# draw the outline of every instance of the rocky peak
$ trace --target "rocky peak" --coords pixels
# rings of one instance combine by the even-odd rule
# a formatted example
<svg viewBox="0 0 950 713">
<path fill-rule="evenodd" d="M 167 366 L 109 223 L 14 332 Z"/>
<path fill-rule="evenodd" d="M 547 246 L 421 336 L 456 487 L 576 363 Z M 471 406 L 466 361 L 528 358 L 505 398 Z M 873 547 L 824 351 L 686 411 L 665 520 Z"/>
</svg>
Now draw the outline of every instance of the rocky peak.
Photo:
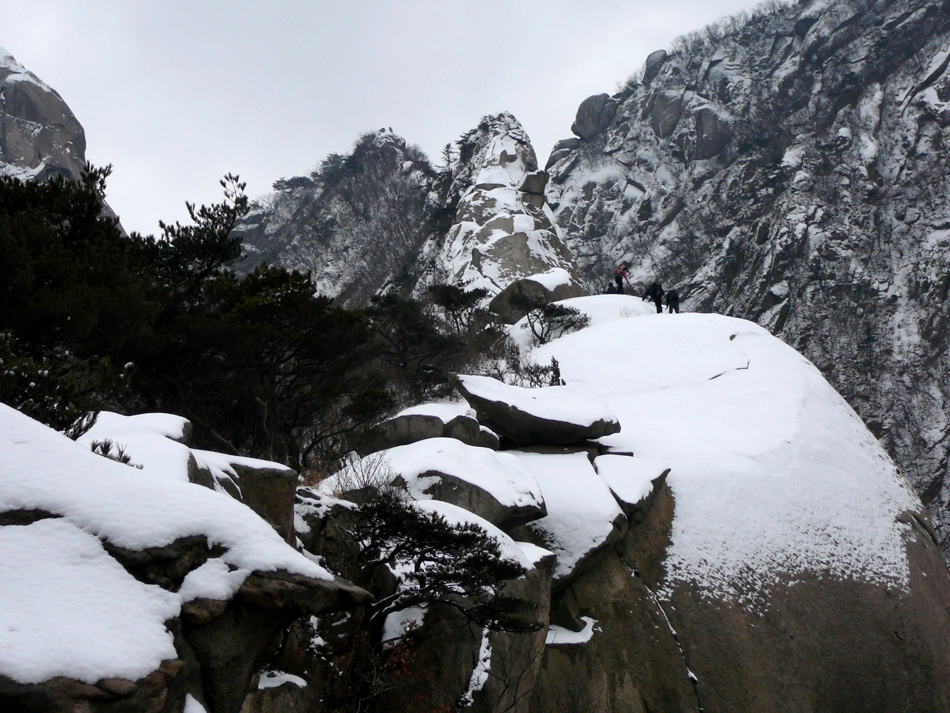
<svg viewBox="0 0 950 713">
<path fill-rule="evenodd" d="M 462 135 L 455 145 L 456 153 L 452 154 L 450 169 L 453 178 L 451 194 L 460 194 L 473 185 L 517 185 L 526 173 L 537 171 L 538 164 L 535 152 L 525 131 L 516 118 L 507 111 L 483 117 L 478 126 Z"/>
<path fill-rule="evenodd" d="M 557 268 L 566 270 L 577 295 L 579 279 L 572 259 L 561 239 L 543 195 L 548 175 L 539 170 L 534 149 L 519 122 L 509 112 L 483 118 L 477 127 L 459 138 L 446 176 L 449 180 L 442 192 L 443 209 L 454 214 L 447 235 L 435 234 L 425 245 L 423 255 L 426 267 L 417 287 L 419 291 L 427 284 L 442 282 L 487 290 L 490 299 L 516 281 Z"/>
<path fill-rule="evenodd" d="M 16 61 L 10 53 L 0 47 L 0 137 L 0 175 L 9 175 L 24 178 L 44 180 L 56 174 L 62 174 L 71 179 L 77 179 L 81 176 L 85 159 L 85 138 L 83 128 L 58 93 Z"/>
<path fill-rule="evenodd" d="M 258 200 L 237 230 L 242 235 L 246 256 L 239 269 L 244 272 L 263 262 L 311 273 L 317 291 L 348 305 L 362 304 L 387 285 L 403 281 L 426 235 L 430 188 L 434 172 L 423 152 L 387 128 L 361 135 L 349 154 L 330 154 L 310 175 L 278 180 L 271 195 Z"/>
<path fill-rule="evenodd" d="M 349 155 L 330 154 L 310 176 L 282 179 L 275 184 L 275 193 L 259 201 L 240 227 L 247 256 L 242 269 L 265 262 L 310 272 L 318 291 L 351 306 L 365 304 L 373 294 L 388 290 L 421 295 L 430 284 L 442 282 L 489 290 L 488 300 L 516 280 L 557 268 L 569 274 L 562 296 L 575 296 L 581 292 L 571 256 L 560 240 L 544 198 L 547 174 L 539 170 L 534 149 L 517 119 L 507 112 L 485 117 L 446 151 L 447 164 L 438 172 L 434 171 L 423 154 L 387 128 L 362 135 Z"/>
</svg>

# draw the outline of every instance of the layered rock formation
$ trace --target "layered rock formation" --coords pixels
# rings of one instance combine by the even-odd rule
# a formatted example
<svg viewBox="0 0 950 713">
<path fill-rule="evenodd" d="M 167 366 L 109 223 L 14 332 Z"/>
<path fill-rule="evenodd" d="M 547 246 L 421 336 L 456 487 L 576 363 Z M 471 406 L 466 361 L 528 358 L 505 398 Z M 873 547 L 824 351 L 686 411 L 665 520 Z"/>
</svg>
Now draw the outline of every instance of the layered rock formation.
<svg viewBox="0 0 950 713">
<path fill-rule="evenodd" d="M 85 138 L 83 128 L 58 93 L 18 63 L 10 53 L 0 47 L 0 155 L 0 175 L 43 180 L 59 173 L 73 180 L 81 176 L 85 159 Z"/>
<path fill-rule="evenodd" d="M 948 362 L 946 289 L 950 255 L 947 172 L 950 12 L 943 0 L 801 2 L 739 18 L 686 37 L 671 51 L 651 54 L 640 82 L 632 79 L 619 95 L 590 98 L 579 107 L 575 138 L 560 143 L 548 162 L 548 198 L 568 244 L 588 279 L 604 282 L 619 259 L 631 260 L 634 278 L 646 284 L 658 277 L 666 287 L 678 287 L 687 309 L 739 315 L 760 323 L 808 356 L 863 417 L 913 483 L 934 516 L 940 540 L 946 543 L 950 519 Z"/>
<path fill-rule="evenodd" d="M 428 284 L 439 282 L 484 289 L 493 297 L 516 280 L 557 268 L 569 271 L 571 285 L 577 283 L 577 275 L 571 258 L 551 220 L 543 195 L 548 175 L 538 170 L 537 160 L 527 135 L 512 114 L 502 114 L 485 117 L 476 129 L 462 136 L 457 143 L 458 156 L 449 168 L 452 180 L 445 192 L 444 201 L 448 210 L 455 211 L 448 235 L 435 234 L 423 248 L 423 273 L 418 290 Z"/>
<path fill-rule="evenodd" d="M 437 173 L 420 152 L 387 130 L 363 136 L 350 155 L 329 157 L 310 176 L 278 181 L 274 195 L 259 201 L 239 229 L 247 256 L 240 269 L 246 270 L 262 262 L 310 272 L 318 291 L 351 306 L 364 306 L 372 295 L 389 290 L 420 296 L 430 284 L 445 283 L 489 291 L 486 301 L 517 280 L 556 269 L 568 275 L 555 299 L 585 294 L 570 255 L 559 236 L 543 197 L 548 175 L 538 169 L 536 155 L 520 123 L 508 113 L 485 117 L 477 128 L 463 135 L 446 154 L 447 164 Z"/>
</svg>

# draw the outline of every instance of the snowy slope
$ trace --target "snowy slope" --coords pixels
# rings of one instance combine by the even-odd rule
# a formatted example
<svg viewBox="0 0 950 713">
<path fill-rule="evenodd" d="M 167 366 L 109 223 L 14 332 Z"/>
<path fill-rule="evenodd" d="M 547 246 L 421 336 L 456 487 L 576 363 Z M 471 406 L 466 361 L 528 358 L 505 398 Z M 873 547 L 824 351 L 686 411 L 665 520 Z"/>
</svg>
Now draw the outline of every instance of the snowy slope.
<svg viewBox="0 0 950 713">
<path fill-rule="evenodd" d="M 572 299 L 572 305 L 599 315 L 601 323 L 537 349 L 534 357 L 542 363 L 555 356 L 568 383 L 581 382 L 604 399 L 623 425 L 620 433 L 600 439 L 607 446 L 672 468 L 668 481 L 676 502 L 671 546 L 666 560 L 668 586 L 686 579 L 717 597 L 744 599 L 760 597 L 773 584 L 817 571 L 836 578 L 906 586 L 908 575 L 904 542 L 911 529 L 894 518 L 920 504 L 907 482 L 849 406 L 806 359 L 753 323 L 717 315 L 684 314 L 626 317 L 621 307 L 612 321 L 605 319 L 603 303 L 618 302 L 613 296 Z M 546 499 L 545 481 L 538 479 Z M 569 493 L 570 484 L 557 489 Z"/>
</svg>

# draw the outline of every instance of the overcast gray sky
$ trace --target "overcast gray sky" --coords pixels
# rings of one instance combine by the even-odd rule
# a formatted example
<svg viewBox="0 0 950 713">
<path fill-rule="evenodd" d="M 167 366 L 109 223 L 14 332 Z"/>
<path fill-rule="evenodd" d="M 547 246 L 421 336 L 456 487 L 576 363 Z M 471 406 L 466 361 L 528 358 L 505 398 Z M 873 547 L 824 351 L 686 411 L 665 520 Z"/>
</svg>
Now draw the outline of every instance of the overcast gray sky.
<svg viewBox="0 0 950 713">
<path fill-rule="evenodd" d="M 60 93 L 86 130 L 87 158 L 95 164 L 114 164 L 107 197 L 128 230 L 156 234 L 158 220 L 185 220 L 184 201 L 206 203 L 220 199 L 218 181 L 227 171 L 241 174 L 252 198 L 268 192 L 276 178 L 306 174 L 329 153 L 348 151 L 360 133 L 385 126 L 422 148 L 436 164 L 443 146 L 477 124 L 482 115 L 510 110 L 527 129 L 542 165 L 555 141 L 568 136 L 578 103 L 591 94 L 616 91 L 654 49 L 665 48 L 678 35 L 757 4 L 757 0 L 352 0 L 304 2 L 221 0 L 0 0 L 0 46 Z"/>
</svg>

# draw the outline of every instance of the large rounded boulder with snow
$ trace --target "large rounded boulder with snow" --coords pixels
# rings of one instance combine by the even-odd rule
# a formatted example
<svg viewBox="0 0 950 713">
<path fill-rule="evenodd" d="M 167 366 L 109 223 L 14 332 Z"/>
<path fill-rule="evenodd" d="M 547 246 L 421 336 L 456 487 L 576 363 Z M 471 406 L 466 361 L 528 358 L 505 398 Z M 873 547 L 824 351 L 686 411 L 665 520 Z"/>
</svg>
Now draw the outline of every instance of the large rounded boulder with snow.
<svg viewBox="0 0 950 713">
<path fill-rule="evenodd" d="M 721 316 L 696 314 L 633 316 L 622 306 L 636 299 L 607 295 L 566 301 L 591 315 L 591 327 L 540 347 L 533 356 L 540 364 L 556 357 L 566 383 L 582 383 L 605 402 L 622 428 L 598 440 L 603 448 L 635 457 L 602 456 L 593 462 L 615 495 L 653 471 L 643 463 L 671 468 L 642 516 L 631 522 L 623 538 L 554 594 L 551 615 L 580 632 L 550 638 L 531 709 L 541 712 L 574 700 L 584 710 L 824 711 L 946 711 L 950 705 L 950 581 L 921 502 L 859 418 L 806 359 L 753 323 Z M 571 497 L 548 497 L 546 482 L 559 494 L 570 490 L 566 473 L 555 483 L 539 478 L 549 515 L 560 519 L 558 542 L 569 542 L 584 519 L 571 519 Z M 592 490 L 577 463 L 577 508 Z"/>
</svg>

